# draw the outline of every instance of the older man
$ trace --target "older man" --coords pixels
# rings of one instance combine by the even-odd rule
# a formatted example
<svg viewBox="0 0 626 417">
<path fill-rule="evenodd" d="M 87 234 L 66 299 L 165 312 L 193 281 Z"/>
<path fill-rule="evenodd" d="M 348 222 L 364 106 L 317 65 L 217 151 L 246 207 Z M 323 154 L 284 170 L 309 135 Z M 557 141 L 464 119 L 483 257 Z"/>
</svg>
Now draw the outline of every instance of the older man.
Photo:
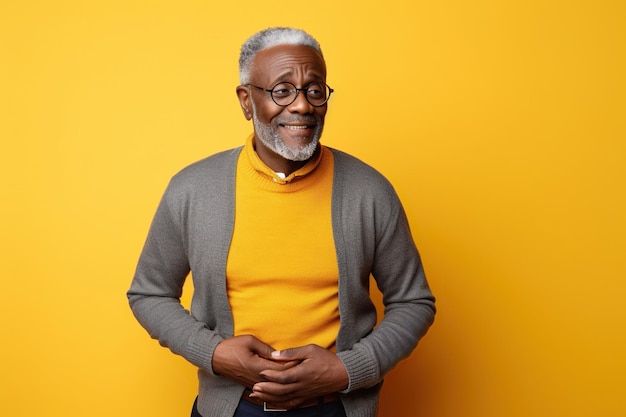
<svg viewBox="0 0 626 417">
<path fill-rule="evenodd" d="M 318 42 L 304 31 L 290 28 L 271 28 L 253 35 L 242 47 L 240 59 L 240 85 L 236 90 L 245 118 L 253 121 L 254 132 L 242 147 L 220 153 L 189 166 L 173 177 L 157 210 L 128 295 L 133 312 L 152 337 L 199 368 L 199 393 L 191 415 L 207 417 L 242 417 L 267 415 L 280 410 L 283 416 L 376 416 L 379 392 L 384 375 L 403 358 L 408 357 L 434 320 L 435 306 L 402 206 L 389 182 L 375 170 L 351 156 L 320 144 L 328 102 L 333 91 L 326 83 L 326 65 Z M 375 308 L 369 296 L 370 274 L 383 294 L 385 314 L 378 326 Z M 190 313 L 179 303 L 184 281 L 191 271 L 195 288 Z"/>
</svg>

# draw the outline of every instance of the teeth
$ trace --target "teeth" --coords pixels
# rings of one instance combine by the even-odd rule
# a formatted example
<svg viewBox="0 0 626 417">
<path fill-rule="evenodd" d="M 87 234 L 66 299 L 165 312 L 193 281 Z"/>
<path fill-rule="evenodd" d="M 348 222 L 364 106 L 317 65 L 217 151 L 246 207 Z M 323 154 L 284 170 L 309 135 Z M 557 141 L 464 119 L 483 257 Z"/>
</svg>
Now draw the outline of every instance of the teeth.
<svg viewBox="0 0 626 417">
<path fill-rule="evenodd" d="M 285 125 L 286 128 L 294 130 L 298 130 L 307 129 L 308 127 L 309 126 L 305 126 L 297 125 L 298 126 L 290 125 Z"/>
</svg>

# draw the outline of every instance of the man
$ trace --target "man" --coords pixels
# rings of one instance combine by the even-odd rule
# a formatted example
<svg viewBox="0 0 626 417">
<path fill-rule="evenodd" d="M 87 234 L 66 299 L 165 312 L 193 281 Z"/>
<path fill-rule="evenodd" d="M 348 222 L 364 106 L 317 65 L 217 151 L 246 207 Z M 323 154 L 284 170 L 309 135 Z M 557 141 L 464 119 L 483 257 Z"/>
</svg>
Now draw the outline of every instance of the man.
<svg viewBox="0 0 626 417">
<path fill-rule="evenodd" d="M 401 205 L 391 185 L 375 170 L 345 153 L 322 146 L 319 142 L 332 89 L 326 85 L 326 65 L 318 42 L 300 29 L 271 28 L 253 35 L 242 47 L 240 59 L 241 84 L 236 90 L 245 118 L 253 121 L 254 132 L 242 148 L 226 151 L 189 166 L 173 177 L 157 210 L 128 295 L 132 311 L 152 337 L 199 368 L 199 393 L 191 416 L 214 417 L 242 417 L 272 415 L 271 411 L 284 410 L 280 416 L 376 416 L 379 392 L 384 375 L 403 358 L 408 357 L 434 320 L 435 305 Z M 376 310 L 369 296 L 370 273 L 383 293 L 384 317 L 376 327 Z M 179 303 L 184 281 L 191 271 L 194 287 L 190 313 Z"/>
</svg>

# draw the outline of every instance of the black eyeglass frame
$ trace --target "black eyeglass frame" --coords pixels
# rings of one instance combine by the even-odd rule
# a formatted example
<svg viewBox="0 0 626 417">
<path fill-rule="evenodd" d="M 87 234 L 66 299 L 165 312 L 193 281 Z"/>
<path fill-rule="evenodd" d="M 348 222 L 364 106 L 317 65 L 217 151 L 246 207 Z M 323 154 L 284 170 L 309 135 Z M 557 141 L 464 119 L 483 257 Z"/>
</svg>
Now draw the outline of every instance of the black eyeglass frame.
<svg viewBox="0 0 626 417">
<path fill-rule="evenodd" d="M 270 97 L 275 104 L 282 107 L 286 107 L 294 103 L 298 96 L 300 91 L 305 92 L 304 96 L 308 103 L 315 107 L 321 107 L 327 104 L 329 99 L 331 95 L 334 91 L 330 86 L 325 83 L 321 82 L 313 82 L 302 88 L 296 87 L 293 83 L 289 82 L 280 82 L 270 89 L 265 88 L 251 84 L 246 84 L 247 86 L 256 88 L 263 91 L 270 93 Z M 282 104 L 278 103 L 274 96 L 274 91 L 276 87 L 283 84 L 287 84 L 293 87 L 293 89 L 296 93 L 293 97 L 292 101 L 286 104 Z M 317 85 L 322 86 L 327 88 L 328 93 L 325 98 L 324 102 L 320 104 L 315 104 L 311 102 L 307 93 L 309 89 L 312 85 Z"/>
</svg>

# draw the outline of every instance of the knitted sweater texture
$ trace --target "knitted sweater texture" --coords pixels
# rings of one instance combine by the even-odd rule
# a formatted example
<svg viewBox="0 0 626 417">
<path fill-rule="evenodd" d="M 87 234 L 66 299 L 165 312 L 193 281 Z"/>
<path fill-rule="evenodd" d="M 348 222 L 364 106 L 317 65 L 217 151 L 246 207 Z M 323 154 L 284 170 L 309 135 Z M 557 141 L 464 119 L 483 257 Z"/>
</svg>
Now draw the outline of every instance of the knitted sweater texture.
<svg viewBox="0 0 626 417">
<path fill-rule="evenodd" d="M 128 294 L 131 309 L 142 326 L 161 344 L 198 367 L 199 383 L 198 408 L 203 417 L 228 417 L 234 415 L 244 387 L 214 373 L 211 366 L 214 349 L 220 341 L 233 335 L 233 321 L 226 288 L 226 264 L 234 223 L 235 170 L 241 147 L 212 156 L 189 166 L 172 178 L 157 209 Z M 377 413 L 379 392 L 383 377 L 401 360 L 411 353 L 434 320 L 435 301 L 425 277 L 420 257 L 412 239 L 405 213 L 392 186 L 380 173 L 357 159 L 337 150 L 332 150 L 334 157 L 334 174 L 332 200 L 332 223 L 339 274 L 339 307 L 341 319 L 336 348 L 349 376 L 349 387 L 340 395 L 348 417 L 374 417 Z M 378 325 L 375 307 L 369 296 L 370 273 L 383 294 L 384 316 Z M 189 312 L 180 303 L 183 284 L 191 271 L 195 290 Z"/>
</svg>

